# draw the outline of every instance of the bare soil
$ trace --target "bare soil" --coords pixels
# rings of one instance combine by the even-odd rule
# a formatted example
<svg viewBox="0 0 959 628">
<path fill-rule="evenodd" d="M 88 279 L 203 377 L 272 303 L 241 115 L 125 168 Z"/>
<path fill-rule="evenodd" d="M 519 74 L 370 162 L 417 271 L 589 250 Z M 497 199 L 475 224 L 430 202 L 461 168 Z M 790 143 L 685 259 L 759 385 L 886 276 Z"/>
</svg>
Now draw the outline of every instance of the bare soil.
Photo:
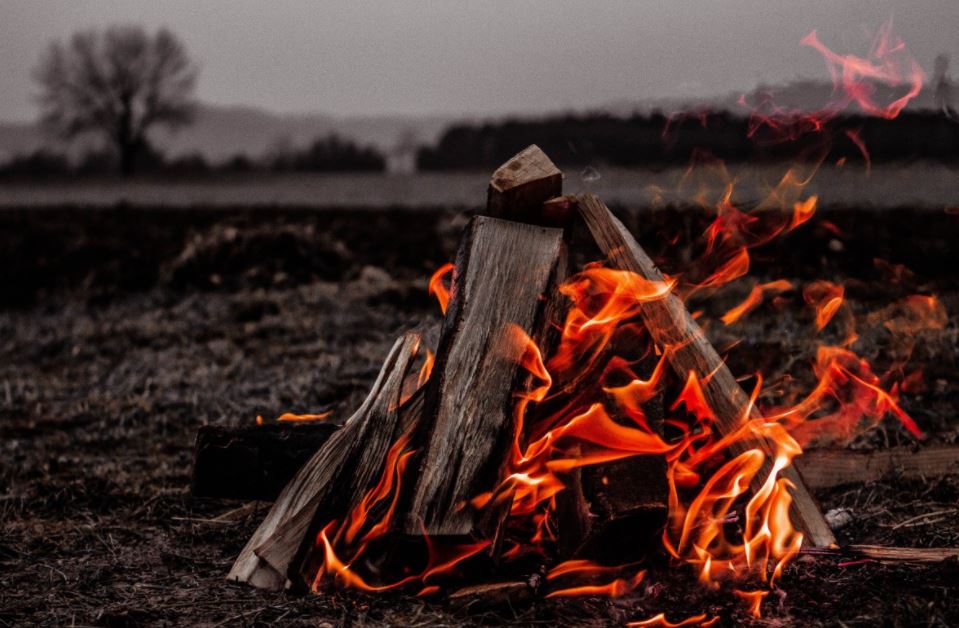
<svg viewBox="0 0 959 628">
<path fill-rule="evenodd" d="M 332 410 L 342 418 L 360 401 L 397 332 L 438 316 L 425 286 L 432 269 L 451 258 L 464 217 L 453 210 L 172 210 L 118 207 L 107 209 L 6 210 L 0 214 L 0 449 L 0 625 L 418 625 L 606 625 L 641 619 L 664 610 L 673 622 L 700 611 L 719 615 L 726 625 L 749 621 L 731 595 L 703 590 L 685 568 L 656 567 L 636 594 L 620 599 L 534 600 L 518 606 L 458 608 L 401 594 L 367 595 L 350 591 L 303 597 L 261 592 L 223 580 L 232 561 L 265 512 L 234 501 L 193 499 L 188 491 L 194 434 L 203 423 L 249 423 L 258 415 Z M 753 271 L 759 278 L 828 279 L 845 282 L 857 311 L 873 311 L 901 294 L 936 292 L 952 315 L 959 310 L 959 287 L 953 251 L 959 232 L 959 216 L 942 213 L 835 211 L 761 251 Z M 765 608 L 769 625 L 959 626 L 959 565 L 890 566 L 871 563 L 840 566 L 840 560 L 801 558 L 790 567 Z M 959 480 L 953 477 L 906 481 L 892 477 L 876 484 L 845 487 L 818 494 L 825 508 L 850 507 L 857 521 L 839 532 L 843 541 L 924 547 L 959 546 Z M 959 441 L 956 325 L 953 317 L 945 331 L 918 344 L 915 358 L 926 366 L 929 388 L 903 402 L 933 442 Z M 729 354 L 736 372 L 795 370 L 810 356 L 797 331 L 799 315 L 762 309 L 738 330 L 710 329 L 718 345 L 738 335 L 746 340 Z M 689 251 L 667 245 L 672 235 L 698 234 L 704 217 L 694 212 L 625 212 L 627 222 L 669 271 L 680 269 Z M 878 447 L 911 443 L 909 436 L 890 424 L 859 439 L 857 447 Z M 908 266 L 914 276 L 892 282 L 873 261 L 876 257 Z M 866 337 L 865 353 L 883 354 L 883 337 Z M 943 513 L 895 526 L 924 513 Z M 724 297 L 731 304 L 746 291 Z"/>
</svg>

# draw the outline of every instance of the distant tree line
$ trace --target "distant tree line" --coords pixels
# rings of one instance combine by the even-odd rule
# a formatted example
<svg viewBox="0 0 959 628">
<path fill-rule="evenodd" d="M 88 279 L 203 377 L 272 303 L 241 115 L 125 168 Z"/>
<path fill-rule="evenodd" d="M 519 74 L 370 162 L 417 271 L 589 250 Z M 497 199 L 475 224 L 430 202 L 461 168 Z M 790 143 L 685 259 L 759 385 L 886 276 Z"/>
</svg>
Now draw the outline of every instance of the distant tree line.
<svg viewBox="0 0 959 628">
<path fill-rule="evenodd" d="M 860 116 L 847 116 L 831 119 L 824 131 L 814 132 L 815 123 L 807 118 L 763 120 L 724 113 L 704 113 L 668 117 L 660 114 L 619 117 L 607 114 L 568 115 L 539 119 L 511 119 L 496 123 L 462 124 L 449 128 L 434 146 L 420 148 L 417 153 L 417 167 L 421 170 L 493 169 L 529 144 L 536 143 L 558 163 L 565 165 L 657 166 L 686 164 L 699 155 L 706 154 L 728 161 L 767 161 L 828 158 L 879 162 L 918 159 L 959 162 L 959 122 L 941 113 L 908 112 L 892 120 Z"/>
<path fill-rule="evenodd" d="M 272 151 L 268 156 L 256 157 L 240 154 L 214 163 L 199 153 L 194 153 L 167 158 L 147 143 L 138 150 L 133 167 L 137 173 L 160 176 L 199 176 L 245 172 L 265 173 L 310 172 L 383 172 L 386 166 L 386 157 L 373 146 L 364 146 L 331 133 L 302 148 L 292 147 Z M 15 155 L 0 165 L 0 177 L 9 178 L 92 176 L 112 176 L 119 171 L 118 154 L 111 148 L 89 151 L 77 159 L 72 159 L 65 153 L 46 148 L 25 154 Z"/>
</svg>

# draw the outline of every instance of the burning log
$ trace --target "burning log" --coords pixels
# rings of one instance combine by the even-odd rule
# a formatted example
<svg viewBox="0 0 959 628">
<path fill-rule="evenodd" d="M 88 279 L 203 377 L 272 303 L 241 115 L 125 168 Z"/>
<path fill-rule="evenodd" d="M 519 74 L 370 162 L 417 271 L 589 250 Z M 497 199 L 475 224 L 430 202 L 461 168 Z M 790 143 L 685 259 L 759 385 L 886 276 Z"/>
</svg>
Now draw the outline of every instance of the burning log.
<svg viewBox="0 0 959 628">
<path fill-rule="evenodd" d="M 507 359 L 511 341 L 505 332 L 512 324 L 533 338 L 541 337 L 548 323 L 543 314 L 543 300 L 565 269 L 565 253 L 561 231 L 484 217 L 475 217 L 467 230 L 457 260 L 452 293 L 431 377 L 423 394 L 426 410 L 421 430 L 427 445 L 418 470 L 404 528 L 410 535 L 468 536 L 478 532 L 493 539 L 510 506 L 506 498 L 488 520 L 478 521 L 468 502 L 482 492 L 493 490 L 507 456 L 513 430 L 511 405 L 520 370 L 514 360 Z"/>
<path fill-rule="evenodd" d="M 718 429 L 727 434 L 733 432 L 740 426 L 749 403 L 749 398 L 692 317 L 678 296 L 671 294 L 664 299 L 649 301 L 642 305 L 641 315 L 658 345 L 671 347 L 670 365 L 682 380 L 691 372 L 696 374 L 702 383 L 707 402 L 716 415 Z M 600 199 L 588 193 L 579 198 L 579 212 L 596 242 L 614 267 L 632 272 L 649 281 L 664 281 L 662 274 L 629 232 Z M 798 471 L 787 466 L 780 474 L 792 483 L 792 518 L 810 544 L 819 547 L 829 547 L 837 541 L 824 519 L 818 505 L 807 489 Z M 732 453 L 740 453 L 752 447 L 759 447 L 767 456 L 763 471 L 756 478 L 766 477 L 772 464 L 773 445 L 762 440 L 738 442 L 731 447 Z"/>
<path fill-rule="evenodd" d="M 412 399 L 400 409 L 400 398 L 407 373 L 420 340 L 416 334 L 404 334 L 393 346 L 369 394 L 361 406 L 332 437 L 322 445 L 280 494 L 269 513 L 237 558 L 228 576 L 230 580 L 246 582 L 261 588 L 277 590 L 285 587 L 304 546 L 311 544 L 310 531 L 318 512 L 341 512 L 359 499 L 373 482 L 389 447 L 401 433 L 402 424 L 412 422 L 410 417 L 417 405 Z"/>
</svg>

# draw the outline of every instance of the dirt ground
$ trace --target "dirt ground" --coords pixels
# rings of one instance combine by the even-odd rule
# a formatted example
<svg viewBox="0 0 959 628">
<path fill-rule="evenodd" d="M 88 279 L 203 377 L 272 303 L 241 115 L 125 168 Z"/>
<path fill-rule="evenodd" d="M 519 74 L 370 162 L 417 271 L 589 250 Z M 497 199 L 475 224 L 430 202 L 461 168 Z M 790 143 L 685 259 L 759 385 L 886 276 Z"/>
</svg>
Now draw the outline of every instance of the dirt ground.
<svg viewBox="0 0 959 628">
<path fill-rule="evenodd" d="M 749 621 L 730 595 L 702 590 L 684 568 L 652 570 L 641 590 L 623 599 L 542 600 L 501 608 L 457 607 L 398 594 L 368 595 L 350 592 L 304 597 L 266 593 L 224 581 L 229 566 L 264 514 L 263 509 L 234 513 L 243 503 L 190 497 L 189 488 L 193 442 L 198 425 L 251 423 L 256 415 L 332 410 L 342 418 L 360 401 L 397 332 L 438 315 L 426 291 L 426 278 L 453 254 L 464 213 L 451 210 L 173 210 L 121 207 L 109 209 L 6 210 L 0 213 L 0 279 L 4 288 L 0 332 L 0 625 L 300 625 L 319 626 L 604 625 L 642 619 L 664 610 L 673 622 L 699 612 L 719 615 L 724 625 Z M 754 270 L 758 277 L 842 280 L 857 311 L 872 311 L 906 292 L 938 293 L 951 316 L 947 329 L 917 344 L 914 358 L 926 366 L 928 389 L 903 401 L 932 442 L 959 442 L 956 322 L 959 294 L 954 255 L 959 217 L 951 213 L 837 210 L 759 252 Z M 764 625 L 959 626 L 959 565 L 955 561 L 929 566 L 848 565 L 834 559 L 801 558 L 791 565 L 767 605 Z M 959 479 L 954 477 L 909 481 L 891 477 L 875 484 L 843 487 L 818 494 L 825 508 L 850 507 L 857 520 L 839 533 L 843 542 L 929 547 L 959 545 Z M 759 311 L 737 334 L 746 340 L 730 354 L 734 372 L 785 368 L 807 359 L 789 315 Z M 678 270 L 689 252 L 668 246 L 669 236 L 696 234 L 704 223 L 696 212 L 626 213 L 626 222 L 667 269 Z M 911 444 L 909 435 L 889 425 L 862 437 L 857 447 Z M 913 275 L 892 282 L 874 259 L 907 265 Z M 884 347 L 881 335 L 865 335 L 865 352 L 880 355 Z M 731 340 L 719 329 L 714 338 L 719 346 Z M 946 513 L 900 525 L 919 514 Z"/>
</svg>

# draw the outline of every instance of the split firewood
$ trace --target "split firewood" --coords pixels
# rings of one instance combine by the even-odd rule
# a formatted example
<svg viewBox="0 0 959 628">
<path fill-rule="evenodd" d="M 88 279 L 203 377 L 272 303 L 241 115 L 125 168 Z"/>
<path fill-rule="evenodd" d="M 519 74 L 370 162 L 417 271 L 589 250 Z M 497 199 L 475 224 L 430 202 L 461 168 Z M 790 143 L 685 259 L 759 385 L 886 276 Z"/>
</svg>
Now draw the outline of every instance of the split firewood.
<svg viewBox="0 0 959 628">
<path fill-rule="evenodd" d="M 410 535 L 467 536 L 475 534 L 494 539 L 508 512 L 509 500 L 503 498 L 501 507 L 487 508 L 482 522 L 468 502 L 479 494 L 493 490 L 507 457 L 514 426 L 511 411 L 517 382 L 526 373 L 510 358 L 508 328 L 512 324 L 536 340 L 548 324 L 543 315 L 543 301 L 565 270 L 562 231 L 479 216 L 473 218 L 460 246 L 450 301 L 430 380 L 425 387 L 425 414 L 421 429 L 426 446 L 406 515 L 405 532 Z"/>
<path fill-rule="evenodd" d="M 645 303 L 640 311 L 647 328 L 659 345 L 671 347 L 670 365 L 680 378 L 685 378 L 691 371 L 700 378 L 706 398 L 717 417 L 717 429 L 724 433 L 731 433 L 740 426 L 749 403 L 748 397 L 677 295 L 670 294 L 666 298 Z M 613 267 L 633 272 L 647 280 L 663 281 L 662 274 L 635 239 L 599 198 L 588 194 L 579 197 L 579 212 L 596 242 Z M 835 543 L 835 538 L 824 518 L 818 505 L 807 489 L 797 469 L 788 466 L 780 474 L 793 484 L 791 513 L 794 523 L 803 533 L 807 542 L 818 547 L 827 547 Z M 772 465 L 773 445 L 764 439 L 736 443 L 731 449 L 735 454 L 756 446 L 768 454 L 762 473 L 757 474 L 754 484 L 761 483 Z"/>
<path fill-rule="evenodd" d="M 900 562 L 921 563 L 940 562 L 948 560 L 959 561 L 959 548 L 921 548 L 887 547 L 871 545 L 852 545 L 844 548 L 854 555 L 890 563 Z"/>
<path fill-rule="evenodd" d="M 903 448 L 865 452 L 842 450 L 820 449 L 808 450 L 795 460 L 808 487 L 815 489 L 877 481 L 888 475 L 896 474 L 906 479 L 918 479 L 948 475 L 959 474 L 959 446 L 930 446 L 919 449 Z"/>
<path fill-rule="evenodd" d="M 300 468 L 340 426 L 316 420 L 308 423 L 283 423 L 263 425 L 230 426 L 208 425 L 199 428 L 195 445 L 192 481 L 192 492 L 195 496 L 233 499 L 273 501 Z"/>
<path fill-rule="evenodd" d="M 558 207 L 556 212 L 544 213 L 544 204 L 547 200 L 562 195 L 562 173 L 537 145 L 531 145 L 513 157 L 494 172 L 489 184 L 486 214 L 493 217 L 534 224 L 563 227 L 567 224 L 567 214 Z"/>
<path fill-rule="evenodd" d="M 333 436 L 322 445 L 285 488 L 262 523 L 236 560 L 228 576 L 229 580 L 242 581 L 261 588 L 276 590 L 287 587 L 291 573 L 297 570 L 303 547 L 311 543 L 310 534 L 318 512 L 333 518 L 341 516 L 359 499 L 376 479 L 388 449 L 399 435 L 398 430 L 401 426 L 400 399 L 405 379 L 419 342 L 419 335 L 408 333 L 397 340 L 389 354 L 368 396 L 360 407 Z"/>
<path fill-rule="evenodd" d="M 805 548 L 801 551 L 802 555 L 808 556 L 830 558 L 841 558 L 850 562 L 861 561 L 872 561 L 892 564 L 896 563 L 917 564 L 937 563 L 950 560 L 959 562 L 959 547 L 916 548 L 855 544 L 842 547 L 832 548 Z"/>
</svg>

